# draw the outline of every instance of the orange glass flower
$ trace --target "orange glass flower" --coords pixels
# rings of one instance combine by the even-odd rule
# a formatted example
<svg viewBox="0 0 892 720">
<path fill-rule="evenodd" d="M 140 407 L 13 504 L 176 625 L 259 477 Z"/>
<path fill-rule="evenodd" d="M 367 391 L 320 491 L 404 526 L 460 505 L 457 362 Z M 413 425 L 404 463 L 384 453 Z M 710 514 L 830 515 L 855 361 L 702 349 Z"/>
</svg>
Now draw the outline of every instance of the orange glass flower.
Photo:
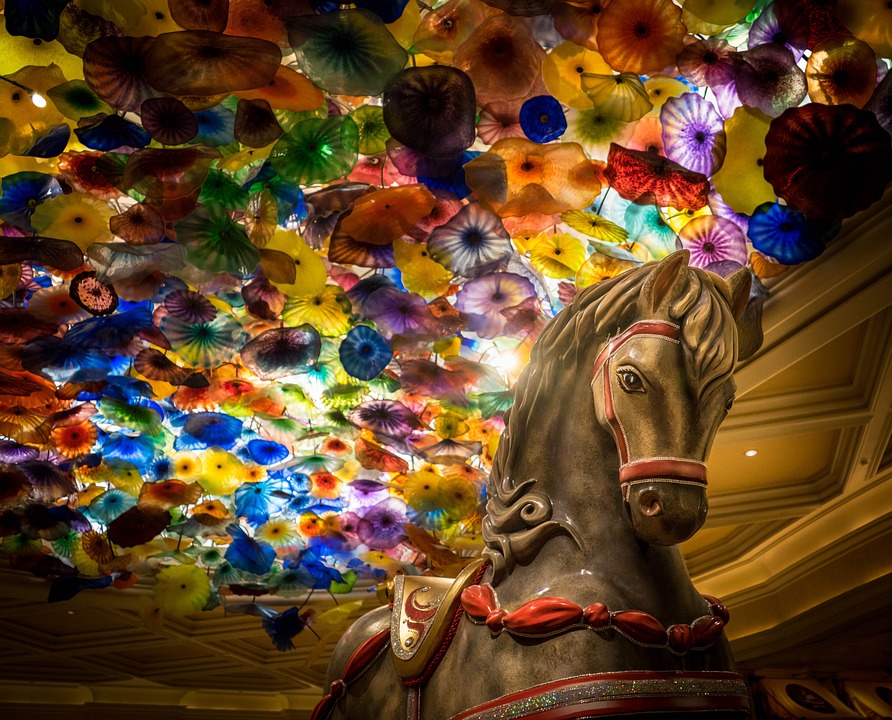
<svg viewBox="0 0 892 720">
<path fill-rule="evenodd" d="M 482 154 L 465 165 L 466 182 L 477 194 L 482 204 L 503 217 L 520 216 L 533 212 L 552 214 L 571 209 L 582 209 L 591 204 L 600 191 L 601 185 L 596 168 L 586 156 L 581 146 L 575 143 L 555 143 L 540 145 L 522 138 L 506 138 L 495 143 L 489 151 Z"/>
<path fill-rule="evenodd" d="M 530 24 L 524 19 L 505 14 L 488 17 L 455 52 L 454 65 L 465 72 L 471 79 L 474 85 L 477 103 L 482 106 L 494 101 L 514 99 L 527 96 L 539 78 L 545 53 L 533 35 Z"/>
<path fill-rule="evenodd" d="M 472 31 L 484 21 L 487 10 L 479 0 L 450 0 L 425 14 L 419 23 L 413 38 L 413 44 L 416 50 L 439 62 L 449 63 L 452 59 L 455 50 L 471 35 Z"/>
<path fill-rule="evenodd" d="M 389 244 L 401 237 L 432 210 L 436 203 L 434 196 L 424 185 L 416 184 L 378 190 L 355 199 L 351 212 L 341 220 L 341 229 L 357 240 L 375 245 L 384 245 Z"/>
<path fill-rule="evenodd" d="M 310 488 L 309 493 L 313 496 L 319 498 L 334 499 L 339 497 L 343 481 L 333 474 L 326 472 L 315 473 L 310 476 Z"/>
<path fill-rule="evenodd" d="M 684 48 L 685 27 L 681 20 L 681 8 L 673 3 L 660 0 L 630 0 L 626 2 L 611 3 L 603 11 L 598 22 L 598 50 L 614 70 L 639 74 L 653 74 L 675 64 L 675 58 Z"/>
<path fill-rule="evenodd" d="M 78 424 L 54 429 L 49 433 L 52 444 L 57 452 L 64 457 L 73 458 L 88 453 L 96 442 L 98 434 L 97 429 L 90 421 Z"/>
<path fill-rule="evenodd" d="M 829 105 L 850 104 L 860 108 L 870 99 L 876 85 L 877 69 L 875 53 L 867 43 L 856 38 L 841 36 L 837 36 L 819 43 L 814 49 L 808 60 L 805 73 L 808 89 L 808 94 L 812 101 Z"/>
</svg>

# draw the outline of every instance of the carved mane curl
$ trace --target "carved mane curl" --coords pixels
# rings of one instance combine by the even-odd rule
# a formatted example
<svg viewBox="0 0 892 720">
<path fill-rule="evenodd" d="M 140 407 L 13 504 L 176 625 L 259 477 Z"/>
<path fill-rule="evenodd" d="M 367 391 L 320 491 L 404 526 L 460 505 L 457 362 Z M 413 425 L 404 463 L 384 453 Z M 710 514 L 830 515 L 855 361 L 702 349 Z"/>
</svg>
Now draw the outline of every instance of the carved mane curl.
<svg viewBox="0 0 892 720">
<path fill-rule="evenodd" d="M 638 299 L 642 285 L 658 264 L 651 263 L 609 280 L 587 288 L 577 294 L 572 304 L 552 319 L 534 346 L 530 361 L 515 386 L 515 405 L 505 414 L 506 425 L 494 461 L 488 487 L 487 514 L 483 521 L 484 555 L 492 563 L 496 583 L 518 563 L 528 564 L 549 538 L 564 533 L 576 539 L 575 530 L 567 523 L 553 519 L 552 499 L 545 493 L 535 489 L 536 479 L 511 477 L 520 455 L 524 452 L 524 442 L 545 403 L 565 402 L 565 398 L 553 390 L 562 386 L 554 378 L 572 368 L 579 372 L 589 372 L 578 365 L 611 335 L 617 334 L 639 319 Z M 691 364 L 692 376 L 702 396 L 732 371 L 737 348 L 737 336 L 729 308 L 730 289 L 720 276 L 688 266 L 684 282 L 667 301 L 669 318 L 681 325 L 682 345 Z"/>
</svg>

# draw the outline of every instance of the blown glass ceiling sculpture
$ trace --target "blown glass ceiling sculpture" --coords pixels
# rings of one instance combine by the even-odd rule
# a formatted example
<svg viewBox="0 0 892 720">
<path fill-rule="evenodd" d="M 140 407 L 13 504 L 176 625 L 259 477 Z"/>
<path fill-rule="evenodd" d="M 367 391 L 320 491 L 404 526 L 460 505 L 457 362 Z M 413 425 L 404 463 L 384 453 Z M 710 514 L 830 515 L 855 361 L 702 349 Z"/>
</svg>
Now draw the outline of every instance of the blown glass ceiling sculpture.
<svg viewBox="0 0 892 720">
<path fill-rule="evenodd" d="M 480 524 L 487 474 L 517 374 L 542 326 L 583 288 L 683 247 L 694 264 L 726 274 L 745 264 L 762 279 L 819 256 L 844 219 L 876 202 L 892 178 L 891 11 L 884 0 L 686 0 L 449 0 L 445 2 L 293 0 L 6 0 L 0 51 L 0 299 L 0 536 L 11 566 L 46 578 L 51 602 L 84 590 L 154 580 L 152 613 L 172 616 L 212 608 L 227 596 L 293 596 L 297 607 L 310 591 L 349 592 L 358 579 L 403 573 L 453 573 L 482 548 Z M 306 615 L 251 605 L 280 649 L 305 625 Z"/>
</svg>

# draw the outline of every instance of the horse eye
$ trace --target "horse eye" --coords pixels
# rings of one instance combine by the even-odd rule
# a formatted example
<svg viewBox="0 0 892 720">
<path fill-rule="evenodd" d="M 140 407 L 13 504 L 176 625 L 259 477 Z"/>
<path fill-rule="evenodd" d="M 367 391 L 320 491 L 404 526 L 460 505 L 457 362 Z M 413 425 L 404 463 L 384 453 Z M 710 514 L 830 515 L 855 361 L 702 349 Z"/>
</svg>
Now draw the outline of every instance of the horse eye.
<svg viewBox="0 0 892 720">
<path fill-rule="evenodd" d="M 730 398 L 726 403 L 724 407 L 726 413 L 730 412 L 734 403 L 734 398 Z"/>
<path fill-rule="evenodd" d="M 644 388 L 643 381 L 639 375 L 633 371 L 627 368 L 621 368 L 616 371 L 621 388 L 628 393 L 644 393 Z"/>
</svg>

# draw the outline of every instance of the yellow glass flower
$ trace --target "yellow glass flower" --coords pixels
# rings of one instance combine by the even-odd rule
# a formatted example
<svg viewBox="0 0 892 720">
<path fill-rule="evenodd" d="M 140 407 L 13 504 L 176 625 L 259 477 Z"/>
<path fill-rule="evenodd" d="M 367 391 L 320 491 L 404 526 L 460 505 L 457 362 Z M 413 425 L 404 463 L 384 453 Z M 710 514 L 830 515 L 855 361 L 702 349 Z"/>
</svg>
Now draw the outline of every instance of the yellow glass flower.
<svg viewBox="0 0 892 720">
<path fill-rule="evenodd" d="M 658 115 L 664 103 L 671 97 L 678 97 L 690 91 L 690 88 L 682 82 L 673 77 L 662 75 L 653 75 L 646 80 L 643 84 L 653 108 L 650 112 Z"/>
<path fill-rule="evenodd" d="M 682 209 L 674 208 L 670 207 L 666 209 L 665 217 L 669 226 L 677 233 L 694 218 L 713 214 L 711 208 L 706 205 L 698 210 Z"/>
<path fill-rule="evenodd" d="M 465 519 L 474 514 L 478 504 L 478 493 L 476 488 L 470 480 L 460 475 L 451 475 L 446 477 L 440 482 L 439 489 L 440 504 L 450 518 L 455 521 Z"/>
<path fill-rule="evenodd" d="M 434 422 L 434 429 L 439 437 L 445 439 L 457 437 L 466 434 L 469 430 L 469 424 L 459 415 L 452 412 L 444 412 L 438 416 Z"/>
<path fill-rule="evenodd" d="M 208 493 L 216 495 L 226 495 L 235 491 L 243 481 L 243 464 L 235 455 L 219 448 L 211 448 L 201 453 L 201 475 L 197 481 Z"/>
<path fill-rule="evenodd" d="M 713 176 L 715 187 L 727 204 L 738 213 L 751 214 L 762 202 L 774 202 L 776 195 L 771 185 L 765 180 L 762 167 L 767 150 L 765 140 L 772 118 L 759 110 L 744 106 L 737 109 L 724 123 L 727 150 L 724 164 Z"/>
<path fill-rule="evenodd" d="M 7 121 L 3 125 L 5 132 L 0 133 L 0 151 L 4 154 L 23 154 L 41 137 L 47 134 L 52 127 L 65 122 L 65 119 L 52 103 L 46 102 L 42 108 L 33 102 L 29 92 L 9 82 L 0 82 L 0 117 Z M 24 86 L 46 99 L 49 88 L 64 82 L 65 78 L 57 66 L 48 67 L 24 67 L 8 75 L 11 80 Z M 4 168 L 3 174 L 10 172 Z"/>
<path fill-rule="evenodd" d="M 628 233 L 625 229 L 595 213 L 580 211 L 568 211 L 561 214 L 561 220 L 570 227 L 598 240 L 614 243 L 621 243 L 628 237 Z"/>
<path fill-rule="evenodd" d="M 576 276 L 575 283 L 579 290 L 602 281 L 616 276 L 636 266 L 632 261 L 616 259 L 595 251 L 580 268 Z"/>
<path fill-rule="evenodd" d="M 442 479 L 440 475 L 429 471 L 419 470 L 408 475 L 403 485 L 403 493 L 406 503 L 415 510 L 430 512 L 441 508 L 441 499 L 439 493 L 439 486 Z"/>
<path fill-rule="evenodd" d="M 288 325 L 297 326 L 309 322 L 322 336 L 336 337 L 341 335 L 349 330 L 350 320 L 339 301 L 343 296 L 343 291 L 339 286 L 324 286 L 322 291 L 312 295 L 289 298 L 282 312 L 282 318 Z"/>
<path fill-rule="evenodd" d="M 146 11 L 132 27 L 128 28 L 127 34 L 134 37 L 139 36 L 151 36 L 155 37 L 162 33 L 181 31 L 183 29 L 171 19 L 167 0 L 142 0 L 142 4 Z"/>
<path fill-rule="evenodd" d="M 592 103 L 582 86 L 582 74 L 612 74 L 612 69 L 597 52 L 568 41 L 555 47 L 544 59 L 542 67 L 542 78 L 549 92 L 562 103 L 577 109 L 591 109 Z"/>
<path fill-rule="evenodd" d="M 181 452 L 183 453 L 178 453 L 174 456 L 171 468 L 172 476 L 178 479 L 187 480 L 198 477 L 202 468 L 201 461 L 198 456 L 192 453 Z"/>
<path fill-rule="evenodd" d="M 651 110 L 653 106 L 646 89 L 637 74 L 630 72 L 626 72 L 615 75 L 610 73 L 581 73 L 582 88 L 593 105 L 609 118 L 629 122 L 639 119 Z"/>
<path fill-rule="evenodd" d="M 114 237 L 109 228 L 109 219 L 116 214 L 106 201 L 86 193 L 74 192 L 75 193 L 58 195 L 43 203 L 36 208 L 31 220 L 32 225 L 41 235 L 73 242 L 83 251 L 90 245 L 97 242 L 110 242 Z"/>
<path fill-rule="evenodd" d="M 90 576 L 95 577 L 101 574 L 99 568 L 98 563 L 87 554 L 83 547 L 82 536 L 78 536 L 72 548 L 70 556 L 71 560 L 83 576 Z"/>
<path fill-rule="evenodd" d="M 530 261 L 534 267 L 548 277 L 559 279 L 573 277 L 586 258 L 587 252 L 585 247 L 579 239 L 566 233 L 540 234 L 530 248 Z"/>
<path fill-rule="evenodd" d="M 273 518 L 257 528 L 255 535 L 256 539 L 266 542 L 275 547 L 285 546 L 293 543 L 298 537 L 298 530 L 297 526 L 293 521 L 283 518 Z"/>
<path fill-rule="evenodd" d="M 143 479 L 136 466 L 129 463 L 118 461 L 113 461 L 114 465 L 104 462 L 100 465 L 101 471 L 100 475 L 101 479 L 100 482 L 106 482 L 123 491 L 138 498 L 143 484 Z"/>
<path fill-rule="evenodd" d="M 243 481 L 252 483 L 259 482 L 265 479 L 267 474 L 266 469 L 262 466 L 251 463 L 244 466 L 243 473 Z"/>
<path fill-rule="evenodd" d="M 211 590 L 210 580 L 205 571 L 194 565 L 172 565 L 162 569 L 156 577 L 154 589 L 155 602 L 165 615 L 175 617 L 181 617 L 202 609 L 210 596 Z"/>
<path fill-rule="evenodd" d="M 444 266 L 430 258 L 425 244 L 413 244 L 398 240 L 393 243 L 396 265 L 402 272 L 403 283 L 408 290 L 429 299 L 443 295 L 448 291 L 452 275 Z"/>
<path fill-rule="evenodd" d="M 77 4 L 79 8 L 89 13 L 103 18 L 115 24 L 126 32 L 137 25 L 147 12 L 142 0 L 85 0 L 78 0 Z"/>
<path fill-rule="evenodd" d="M 281 292 L 290 297 L 305 297 L 314 296 L 322 292 L 325 286 L 327 274 L 323 261 L 303 240 L 295 231 L 280 228 L 274 234 L 264 249 L 278 251 L 287 255 L 294 261 L 295 279 L 293 283 L 284 283 L 271 281 Z M 261 257 L 261 264 L 265 269 L 268 262 Z"/>
</svg>

